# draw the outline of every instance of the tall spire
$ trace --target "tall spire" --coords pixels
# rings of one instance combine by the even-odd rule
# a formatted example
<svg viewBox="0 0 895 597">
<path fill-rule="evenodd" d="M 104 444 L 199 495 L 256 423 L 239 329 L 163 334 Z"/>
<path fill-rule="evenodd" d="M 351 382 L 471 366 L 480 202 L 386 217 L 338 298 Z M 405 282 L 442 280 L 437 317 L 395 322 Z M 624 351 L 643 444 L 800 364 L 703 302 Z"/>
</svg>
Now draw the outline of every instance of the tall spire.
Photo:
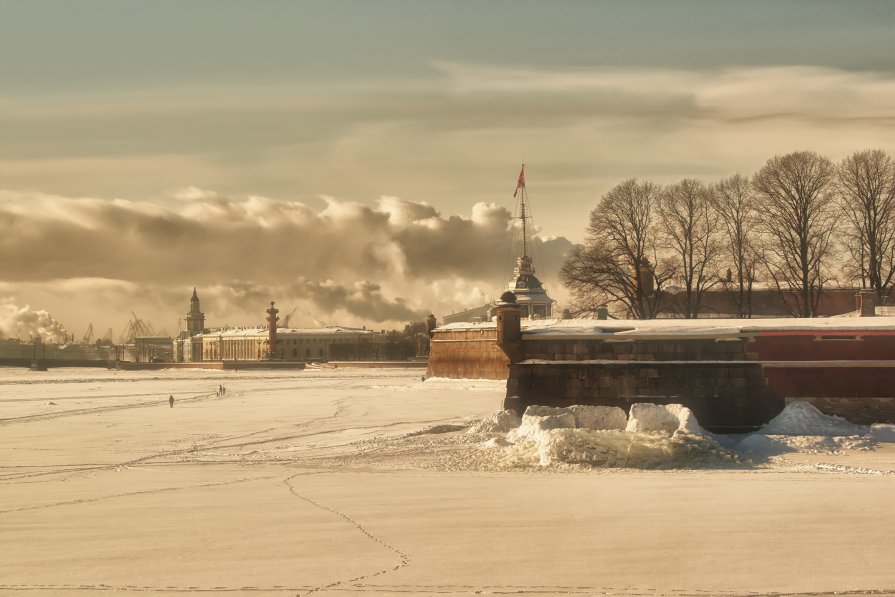
<svg viewBox="0 0 895 597">
<path fill-rule="evenodd" d="M 515 294 L 520 305 L 523 317 L 549 317 L 552 312 L 553 301 L 547 294 L 541 282 L 535 275 L 535 270 L 532 259 L 528 254 L 529 246 L 528 238 L 529 230 L 528 221 L 531 217 L 531 211 L 528 200 L 523 161 L 513 198 L 519 197 L 518 218 L 522 223 L 518 228 L 521 234 L 521 238 L 517 248 L 520 252 L 516 258 L 513 276 L 507 288 Z"/>
<path fill-rule="evenodd" d="M 527 192 L 525 180 L 524 161 L 522 165 L 514 194 L 514 198 L 518 195 L 521 189 L 519 216 L 522 230 L 521 239 L 521 253 L 520 257 L 528 257 L 527 250 L 528 250 L 527 231 L 527 221 L 530 217 L 529 210 L 526 209 L 527 199 Z"/>
</svg>

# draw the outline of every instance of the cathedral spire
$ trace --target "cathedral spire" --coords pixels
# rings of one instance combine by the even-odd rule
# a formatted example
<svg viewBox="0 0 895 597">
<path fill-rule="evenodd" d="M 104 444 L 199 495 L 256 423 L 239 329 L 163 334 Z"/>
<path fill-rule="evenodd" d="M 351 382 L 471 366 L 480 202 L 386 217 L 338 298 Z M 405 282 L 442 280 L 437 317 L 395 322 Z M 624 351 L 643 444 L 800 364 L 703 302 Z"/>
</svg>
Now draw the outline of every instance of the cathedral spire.
<svg viewBox="0 0 895 597">
<path fill-rule="evenodd" d="M 515 294 L 520 305 L 522 317 L 551 317 L 553 301 L 547 294 L 541 282 L 535 275 L 535 270 L 532 259 L 529 255 L 529 221 L 531 217 L 531 211 L 526 186 L 524 166 L 524 161 L 519 174 L 514 195 L 519 201 L 517 216 L 521 223 L 517 228 L 521 235 L 516 239 L 518 252 L 513 272 L 513 276 L 507 288 Z"/>
<path fill-rule="evenodd" d="M 527 220 L 530 219 L 530 209 L 527 209 L 527 192 L 525 180 L 524 163 L 523 162 L 517 182 L 517 186 L 514 195 L 514 199 L 521 192 L 519 199 L 519 218 L 521 221 L 521 253 L 520 257 L 528 257 L 528 229 Z"/>
</svg>

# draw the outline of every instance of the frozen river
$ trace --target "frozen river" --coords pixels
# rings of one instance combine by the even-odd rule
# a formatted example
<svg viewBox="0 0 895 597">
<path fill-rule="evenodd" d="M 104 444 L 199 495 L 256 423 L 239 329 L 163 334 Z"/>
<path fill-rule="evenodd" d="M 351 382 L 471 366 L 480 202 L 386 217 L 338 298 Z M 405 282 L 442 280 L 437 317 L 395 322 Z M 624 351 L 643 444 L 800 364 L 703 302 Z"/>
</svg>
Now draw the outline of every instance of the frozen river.
<svg viewBox="0 0 895 597">
<path fill-rule="evenodd" d="M 264 372 L 52 370 L 44 373 L 0 368 L 0 595 L 109 595 L 147 592 L 156 594 L 341 595 L 765 595 L 895 594 L 895 444 L 823 439 L 792 442 L 792 450 L 767 460 L 697 459 L 674 470 L 545 466 L 465 432 L 467 425 L 501 408 L 504 384 L 490 381 L 420 381 L 421 370 L 324 369 L 295 372 Z"/>
</svg>

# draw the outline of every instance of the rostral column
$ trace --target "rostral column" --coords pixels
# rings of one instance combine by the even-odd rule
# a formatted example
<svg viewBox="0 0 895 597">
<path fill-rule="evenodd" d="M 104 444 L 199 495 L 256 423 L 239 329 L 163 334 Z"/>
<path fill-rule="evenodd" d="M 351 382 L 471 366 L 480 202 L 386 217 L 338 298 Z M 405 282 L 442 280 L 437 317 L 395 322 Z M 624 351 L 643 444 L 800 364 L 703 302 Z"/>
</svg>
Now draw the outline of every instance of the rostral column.
<svg viewBox="0 0 895 597">
<path fill-rule="evenodd" d="M 270 358 L 273 358 L 276 348 L 277 332 L 278 310 L 275 306 L 274 300 L 270 302 L 270 308 L 266 310 L 268 316 L 267 318 L 269 334 L 269 350 Z"/>
</svg>

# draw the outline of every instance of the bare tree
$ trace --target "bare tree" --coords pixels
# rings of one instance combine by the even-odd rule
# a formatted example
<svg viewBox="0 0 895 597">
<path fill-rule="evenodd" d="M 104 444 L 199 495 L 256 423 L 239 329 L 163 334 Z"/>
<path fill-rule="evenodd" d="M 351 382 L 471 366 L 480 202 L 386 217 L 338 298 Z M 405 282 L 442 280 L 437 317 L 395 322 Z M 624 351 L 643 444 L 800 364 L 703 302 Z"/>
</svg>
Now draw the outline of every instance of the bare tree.
<svg viewBox="0 0 895 597">
<path fill-rule="evenodd" d="M 752 318 L 752 289 L 755 279 L 759 253 L 759 243 L 757 237 L 757 227 L 758 223 L 755 196 L 748 177 L 736 174 L 719 182 L 711 188 L 714 206 L 720 217 L 721 226 L 727 236 L 724 251 L 733 264 L 724 284 L 729 287 L 733 286 L 732 292 L 736 309 L 736 318 Z"/>
<path fill-rule="evenodd" d="M 862 287 L 869 287 L 876 290 L 881 305 L 890 290 L 895 273 L 895 162 L 884 150 L 876 149 L 857 152 L 846 158 L 840 164 L 838 170 L 839 189 L 843 199 L 843 209 L 847 222 L 848 245 L 861 280 Z"/>
<path fill-rule="evenodd" d="M 765 263 L 770 277 L 793 314 L 802 317 L 815 317 L 820 295 L 828 278 L 828 270 L 839 213 L 834 192 L 836 169 L 830 160 L 809 150 L 770 158 L 753 178 L 753 187 L 761 200 L 759 218 L 762 230 L 768 239 Z M 793 294 L 797 296 L 796 301 L 786 299 Z"/>
<path fill-rule="evenodd" d="M 629 179 L 610 189 L 591 212 L 585 246 L 577 249 L 568 257 L 560 272 L 561 281 L 571 290 L 574 310 L 577 314 L 594 311 L 602 304 L 622 306 L 632 318 L 647 319 L 655 316 L 662 284 L 668 279 L 670 272 L 664 271 L 662 265 L 652 266 L 658 259 L 654 218 L 660 189 L 652 182 Z"/>
<path fill-rule="evenodd" d="M 710 192 L 702 182 L 694 179 L 685 179 L 678 183 L 665 188 L 660 196 L 659 206 L 663 244 L 675 256 L 677 276 L 684 286 L 684 302 L 682 309 L 684 317 L 690 319 L 698 316 L 704 293 L 719 283 L 718 266 L 721 249 L 718 212 L 713 209 Z"/>
</svg>

